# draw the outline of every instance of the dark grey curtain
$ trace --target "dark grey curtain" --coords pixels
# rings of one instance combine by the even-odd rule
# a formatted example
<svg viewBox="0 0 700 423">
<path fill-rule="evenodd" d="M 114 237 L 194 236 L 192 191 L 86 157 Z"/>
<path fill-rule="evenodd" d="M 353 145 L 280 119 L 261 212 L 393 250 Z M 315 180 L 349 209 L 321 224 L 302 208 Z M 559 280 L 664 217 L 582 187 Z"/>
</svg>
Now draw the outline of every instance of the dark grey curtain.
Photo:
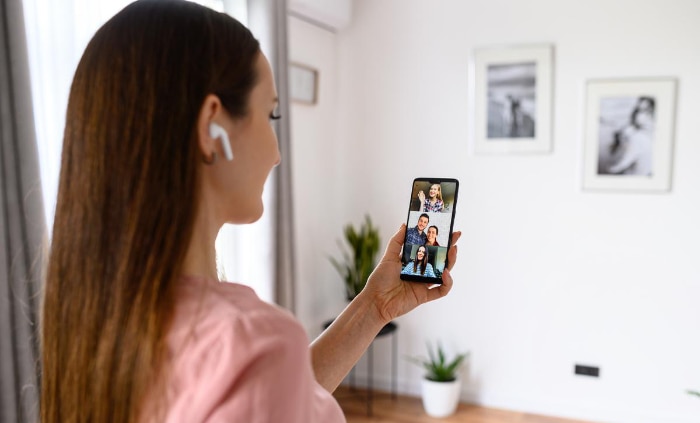
<svg viewBox="0 0 700 423">
<path fill-rule="evenodd" d="M 281 155 L 281 164 L 275 170 L 275 196 L 274 215 L 275 270 L 275 303 L 295 312 L 295 261 L 293 245 L 293 216 L 290 139 L 288 81 L 287 5 L 286 0 L 247 0 L 249 27 L 261 43 L 261 48 L 271 64 L 279 97 L 279 111 L 283 117 L 277 124 L 277 133 Z"/>
<path fill-rule="evenodd" d="M 21 0 L 0 0 L 0 112 L 0 422 L 36 422 L 38 418 L 38 318 L 39 292 L 42 263 L 42 247 L 46 232 L 32 109 L 29 68 Z"/>
</svg>

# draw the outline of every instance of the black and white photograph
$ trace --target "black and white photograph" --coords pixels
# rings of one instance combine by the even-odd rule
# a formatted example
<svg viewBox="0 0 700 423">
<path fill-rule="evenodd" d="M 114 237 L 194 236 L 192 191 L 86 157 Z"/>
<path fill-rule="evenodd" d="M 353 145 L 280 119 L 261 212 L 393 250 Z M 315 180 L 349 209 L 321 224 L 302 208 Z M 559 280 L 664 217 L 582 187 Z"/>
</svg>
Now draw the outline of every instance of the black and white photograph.
<svg viewBox="0 0 700 423">
<path fill-rule="evenodd" d="M 647 177 L 653 176 L 653 150 L 655 98 L 648 96 L 638 97 L 614 97 L 601 99 L 600 108 L 598 140 L 599 140 L 598 161 L 598 175 L 619 175 L 623 176 L 632 175 Z"/>
<path fill-rule="evenodd" d="M 497 65 L 489 65 L 487 70 L 488 86 L 488 108 L 487 139 L 512 138 L 534 138 L 536 129 L 536 63 L 532 62 Z"/>
<path fill-rule="evenodd" d="M 584 183 L 586 189 L 646 191 L 670 191 L 672 158 L 673 126 L 675 111 L 675 79 L 630 79 L 626 80 L 594 80 L 587 83 Z"/>
<path fill-rule="evenodd" d="M 474 131 L 474 153 L 547 153 L 551 151 L 551 113 L 553 70 L 553 47 L 549 45 L 526 46 L 477 49 L 474 53 L 474 108 L 475 112 Z"/>
</svg>

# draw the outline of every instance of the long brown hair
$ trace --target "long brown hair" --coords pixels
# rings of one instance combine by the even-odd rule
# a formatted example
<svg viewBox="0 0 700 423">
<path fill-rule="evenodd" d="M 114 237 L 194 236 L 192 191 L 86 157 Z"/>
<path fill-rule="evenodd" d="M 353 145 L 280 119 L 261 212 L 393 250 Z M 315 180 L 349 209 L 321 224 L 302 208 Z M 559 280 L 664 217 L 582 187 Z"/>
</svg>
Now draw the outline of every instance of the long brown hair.
<svg viewBox="0 0 700 423">
<path fill-rule="evenodd" d="M 414 275 L 417 271 L 420 262 L 420 264 L 421 275 L 424 275 L 426 270 L 427 265 L 429 260 L 427 247 L 424 245 L 420 245 L 416 251 L 416 255 L 414 261 L 413 271 Z M 422 260 L 418 260 L 418 252 L 422 247 L 424 250 L 424 256 Z"/>
<path fill-rule="evenodd" d="M 217 94 L 228 112 L 233 118 L 246 115 L 249 94 L 256 82 L 255 61 L 259 52 L 259 43 L 245 27 L 231 17 L 183 0 L 143 0 L 130 4 L 98 30 L 81 58 L 72 84 L 67 112 L 58 196 L 44 297 L 41 333 L 42 353 L 41 422 L 126 422 L 138 419 L 142 400 L 149 384 L 160 378 L 166 353 L 165 337 L 174 309 L 174 288 L 192 235 L 198 200 L 199 154 L 196 135 L 196 119 L 207 94 Z"/>
</svg>

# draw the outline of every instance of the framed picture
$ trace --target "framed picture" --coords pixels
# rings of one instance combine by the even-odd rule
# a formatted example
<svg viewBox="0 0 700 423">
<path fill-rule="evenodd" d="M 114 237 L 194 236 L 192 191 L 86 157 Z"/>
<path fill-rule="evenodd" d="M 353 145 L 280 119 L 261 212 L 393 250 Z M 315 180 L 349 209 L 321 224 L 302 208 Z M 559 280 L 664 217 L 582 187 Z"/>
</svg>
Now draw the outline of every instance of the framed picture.
<svg viewBox="0 0 700 423">
<path fill-rule="evenodd" d="M 292 101 L 307 104 L 316 104 L 317 100 L 318 82 L 318 71 L 310 67 L 296 63 L 291 63 L 289 69 L 290 97 Z"/>
<path fill-rule="evenodd" d="M 552 82 L 553 78 L 553 47 L 549 45 L 536 45 L 481 49 L 476 50 L 474 54 L 474 77 L 475 135 L 474 152 L 479 153 L 547 153 L 551 151 Z"/>
<path fill-rule="evenodd" d="M 670 191 L 671 179 L 676 97 L 676 80 L 671 78 L 655 79 L 595 80 L 586 83 L 586 96 L 583 189 L 603 190 Z"/>
</svg>

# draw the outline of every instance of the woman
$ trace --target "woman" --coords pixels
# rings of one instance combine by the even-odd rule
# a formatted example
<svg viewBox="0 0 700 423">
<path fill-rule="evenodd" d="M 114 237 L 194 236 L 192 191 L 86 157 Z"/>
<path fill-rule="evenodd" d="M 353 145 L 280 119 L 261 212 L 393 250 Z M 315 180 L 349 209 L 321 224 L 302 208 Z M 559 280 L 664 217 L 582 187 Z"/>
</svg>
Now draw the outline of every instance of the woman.
<svg viewBox="0 0 700 423">
<path fill-rule="evenodd" d="M 652 154 L 654 127 L 655 100 L 651 97 L 638 97 L 637 103 L 631 113 L 629 124 L 614 133 L 614 141 L 611 145 L 610 151 L 616 158 L 608 169 L 608 174 L 652 176 L 653 172 Z"/>
<path fill-rule="evenodd" d="M 408 263 L 403 269 L 401 273 L 409 275 L 416 275 L 428 277 L 436 277 L 432 266 L 429 262 L 428 254 L 425 246 L 419 246 L 417 250 L 415 259 Z"/>
<path fill-rule="evenodd" d="M 95 33 L 78 65 L 69 96 L 59 189 L 42 314 L 42 365 L 41 422 L 202 422 L 206 421 L 289 422 L 340 422 L 345 420 L 331 394 L 386 323 L 423 303 L 447 295 L 453 283 L 447 271 L 442 286 L 434 289 L 401 281 L 399 255 L 405 227 L 398 229 L 364 290 L 309 348 L 303 328 L 291 315 L 259 300 L 248 287 L 218 281 L 214 241 L 223 223 L 249 223 L 259 219 L 263 211 L 261 195 L 266 178 L 280 159 L 276 138 L 269 121 L 280 117 L 275 112 L 277 94 L 269 64 L 251 33 L 233 18 L 183 0 L 141 0 L 126 7 Z M 450 263 L 457 257 L 453 247 Z"/>
<path fill-rule="evenodd" d="M 438 234 L 438 230 L 437 226 L 433 225 L 432 225 L 427 229 L 426 233 L 427 239 L 426 245 L 433 246 L 439 246 L 439 244 L 436 239 Z"/>
<path fill-rule="evenodd" d="M 427 199 L 424 192 L 420 191 L 418 195 L 420 201 L 423 206 L 423 212 L 442 212 L 444 205 L 441 192 L 441 184 L 433 184 L 430 188 L 429 192 L 429 196 Z"/>
</svg>

